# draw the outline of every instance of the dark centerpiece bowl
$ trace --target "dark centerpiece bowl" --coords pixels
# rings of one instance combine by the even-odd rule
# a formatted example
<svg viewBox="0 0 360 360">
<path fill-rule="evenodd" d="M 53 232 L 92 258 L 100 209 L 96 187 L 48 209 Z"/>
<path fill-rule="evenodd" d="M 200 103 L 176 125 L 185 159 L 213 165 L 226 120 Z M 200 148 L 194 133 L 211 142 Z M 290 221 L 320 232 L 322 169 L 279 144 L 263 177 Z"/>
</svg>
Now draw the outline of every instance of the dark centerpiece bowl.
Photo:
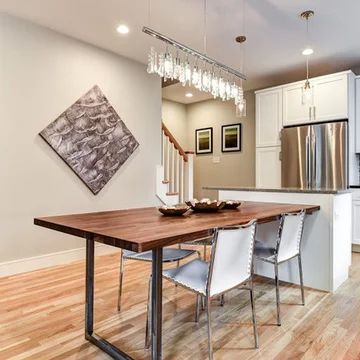
<svg viewBox="0 0 360 360">
<path fill-rule="evenodd" d="M 166 216 L 180 216 L 186 213 L 190 208 L 188 205 L 184 204 L 179 204 L 175 205 L 165 205 L 158 208 L 159 212 Z"/>
<path fill-rule="evenodd" d="M 191 207 L 192 210 L 196 212 L 215 212 L 223 208 L 225 204 L 225 202 L 216 200 L 211 201 L 210 199 L 204 199 L 200 200 L 194 199 L 190 201 L 186 201 L 186 204 Z"/>
<path fill-rule="evenodd" d="M 226 201 L 225 202 L 224 209 L 233 209 L 233 210 L 238 208 L 242 203 L 241 201 L 235 200 L 228 200 Z"/>
</svg>

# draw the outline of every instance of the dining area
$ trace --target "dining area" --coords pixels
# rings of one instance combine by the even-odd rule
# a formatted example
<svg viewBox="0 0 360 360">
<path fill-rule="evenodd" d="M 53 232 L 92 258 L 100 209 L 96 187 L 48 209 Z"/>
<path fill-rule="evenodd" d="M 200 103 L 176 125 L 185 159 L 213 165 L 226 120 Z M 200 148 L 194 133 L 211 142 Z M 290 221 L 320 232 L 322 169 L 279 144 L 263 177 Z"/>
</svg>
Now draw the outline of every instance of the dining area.
<svg viewBox="0 0 360 360">
<path fill-rule="evenodd" d="M 3 88 L 0 97 L 1 130 L 0 135 L 0 360 L 315 360 L 359 360 L 360 354 L 360 75 L 358 21 L 360 2 L 318 2 L 258 1 L 181 1 L 147 0 L 87 1 L 1 0 L 0 11 L 0 77 Z"/>
<path fill-rule="evenodd" d="M 279 265 L 294 258 L 298 258 L 300 287 L 294 304 L 305 305 L 305 293 L 303 283 L 301 263 L 301 242 L 305 216 L 316 216 L 320 206 L 312 205 L 251 202 L 238 203 L 239 207 L 234 209 L 220 209 L 216 211 L 201 211 L 191 210 L 180 216 L 167 216 L 160 213 L 157 208 L 147 208 L 35 218 L 34 223 L 39 226 L 84 238 L 86 242 L 85 303 L 85 339 L 115 359 L 136 359 L 94 331 L 95 273 L 94 249 L 97 242 L 122 249 L 118 266 L 119 272 L 117 311 L 124 317 L 133 297 L 126 294 L 126 282 L 129 270 L 125 272 L 124 262 L 129 260 L 126 269 L 138 262 L 151 268 L 146 287 L 136 286 L 136 293 L 146 293 L 146 320 L 143 324 L 143 346 L 150 359 L 169 358 L 163 352 L 163 337 L 168 337 L 174 331 L 169 329 L 163 334 L 163 283 L 171 283 L 166 287 L 183 288 L 187 293 L 187 317 L 191 317 L 194 324 L 200 324 L 206 316 L 207 338 L 207 354 L 204 358 L 214 359 L 213 339 L 217 331 L 221 331 L 221 326 L 212 324 L 212 309 L 218 307 L 225 312 L 229 302 L 234 303 L 234 297 L 228 297 L 228 292 L 241 291 L 237 301 L 242 302 L 250 300 L 249 309 L 244 308 L 242 317 L 251 317 L 252 333 L 246 332 L 246 337 L 252 338 L 251 344 L 254 349 L 261 348 L 261 338 L 258 334 L 256 308 L 257 286 L 253 281 L 254 271 L 254 261 L 264 261 L 274 265 L 273 314 L 276 314 L 272 325 L 276 327 L 281 325 L 280 289 L 278 271 Z M 264 243 L 256 240 L 256 226 L 275 221 L 279 222 L 278 237 L 271 243 Z M 208 258 L 203 250 L 203 258 L 198 249 L 209 247 Z M 188 336 L 200 337 L 200 334 L 192 333 Z M 181 350 L 176 356 L 182 357 Z M 167 310 L 166 322 L 170 314 Z"/>
</svg>

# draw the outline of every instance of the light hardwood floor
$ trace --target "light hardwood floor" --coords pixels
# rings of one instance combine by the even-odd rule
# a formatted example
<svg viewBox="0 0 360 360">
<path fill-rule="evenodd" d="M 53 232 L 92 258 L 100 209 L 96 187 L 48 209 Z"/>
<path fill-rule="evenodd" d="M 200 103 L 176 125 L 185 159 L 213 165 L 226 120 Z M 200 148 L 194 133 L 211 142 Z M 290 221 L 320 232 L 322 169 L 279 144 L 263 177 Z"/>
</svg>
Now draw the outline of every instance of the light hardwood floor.
<svg viewBox="0 0 360 360">
<path fill-rule="evenodd" d="M 225 306 L 221 307 L 214 301 L 212 310 L 215 359 L 360 359 L 360 254 L 353 254 L 353 262 L 350 279 L 334 294 L 306 289 L 306 307 L 297 305 L 300 301 L 300 289 L 283 283 L 281 287 L 282 327 L 276 326 L 275 297 L 273 285 L 261 279 L 256 284 L 256 305 L 260 345 L 260 350 L 253 349 L 250 305 L 247 291 L 234 290 L 226 296 Z M 62 359 L 111 359 L 84 339 L 84 261 L 0 279 L 0 359 Z M 143 349 L 148 276 L 150 269 L 149 264 L 127 261 L 126 266 L 123 293 L 123 307 L 120 315 L 116 309 L 119 255 L 109 255 L 96 258 L 95 312 L 96 332 L 127 352 L 136 359 L 149 359 L 149 352 Z M 199 324 L 193 323 L 195 298 L 193 294 L 164 281 L 164 313 L 163 338 L 165 359 L 207 359 L 207 343 L 205 313 L 201 316 Z"/>
</svg>

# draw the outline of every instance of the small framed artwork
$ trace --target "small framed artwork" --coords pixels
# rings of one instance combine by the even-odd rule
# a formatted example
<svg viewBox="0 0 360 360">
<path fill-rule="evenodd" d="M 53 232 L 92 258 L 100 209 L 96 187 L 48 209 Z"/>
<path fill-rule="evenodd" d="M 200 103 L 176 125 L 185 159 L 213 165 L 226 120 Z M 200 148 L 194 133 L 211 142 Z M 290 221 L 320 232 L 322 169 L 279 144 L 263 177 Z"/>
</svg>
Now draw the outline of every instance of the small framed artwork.
<svg viewBox="0 0 360 360">
<path fill-rule="evenodd" d="M 195 129 L 195 134 L 196 154 L 209 154 L 213 152 L 213 129 L 214 128 L 210 127 L 209 128 Z"/>
<path fill-rule="evenodd" d="M 222 128 L 221 141 L 222 147 L 222 152 L 230 152 L 241 151 L 241 124 L 239 123 L 240 124 L 223 125 Z"/>
</svg>

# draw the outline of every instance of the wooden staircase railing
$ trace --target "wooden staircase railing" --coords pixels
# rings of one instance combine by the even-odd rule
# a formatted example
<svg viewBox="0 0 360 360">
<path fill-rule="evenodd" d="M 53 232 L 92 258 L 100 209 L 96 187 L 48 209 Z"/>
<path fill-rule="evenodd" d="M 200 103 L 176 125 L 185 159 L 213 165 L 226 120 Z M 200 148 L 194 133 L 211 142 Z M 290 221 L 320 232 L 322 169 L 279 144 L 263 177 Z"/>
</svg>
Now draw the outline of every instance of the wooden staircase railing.
<svg viewBox="0 0 360 360">
<path fill-rule="evenodd" d="M 179 202 L 182 202 L 193 197 L 193 169 L 192 152 L 188 152 L 184 151 L 178 142 L 163 122 L 162 123 L 162 164 L 164 171 L 163 183 L 168 185 L 168 190 L 167 195 L 170 196 L 174 195 L 178 196 Z"/>
</svg>

